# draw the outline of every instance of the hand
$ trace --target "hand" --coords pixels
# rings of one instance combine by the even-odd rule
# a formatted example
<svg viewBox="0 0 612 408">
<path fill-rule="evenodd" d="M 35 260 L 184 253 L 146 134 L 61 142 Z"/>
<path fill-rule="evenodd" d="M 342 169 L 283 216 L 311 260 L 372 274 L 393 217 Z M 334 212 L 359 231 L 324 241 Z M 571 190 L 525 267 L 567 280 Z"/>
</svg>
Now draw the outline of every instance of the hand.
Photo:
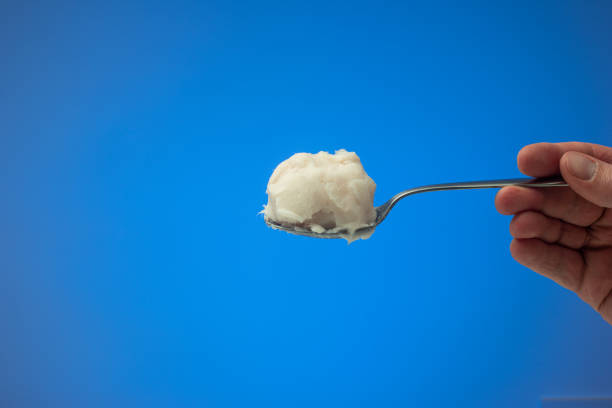
<svg viewBox="0 0 612 408">
<path fill-rule="evenodd" d="M 566 288 L 575 292 L 584 301 L 594 308 L 608 323 L 612 323 L 612 148 L 588 143 L 571 142 L 554 144 L 540 143 L 524 147 L 518 154 L 518 166 L 521 172 L 531 177 L 541 177 L 561 174 L 570 187 L 541 188 L 505 187 L 498 192 L 495 203 L 497 209 L 502 215 L 515 215 L 510 224 L 510 233 L 514 238 L 510 246 L 512 257 L 521 264 L 551 279 Z"/>
</svg>

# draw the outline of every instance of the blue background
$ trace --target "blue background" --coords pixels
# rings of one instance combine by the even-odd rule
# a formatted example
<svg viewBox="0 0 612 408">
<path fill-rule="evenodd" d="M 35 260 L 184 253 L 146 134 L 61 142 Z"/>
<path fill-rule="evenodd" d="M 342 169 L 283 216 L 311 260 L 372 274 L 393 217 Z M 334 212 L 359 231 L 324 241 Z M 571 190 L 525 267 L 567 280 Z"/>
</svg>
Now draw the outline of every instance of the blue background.
<svg viewBox="0 0 612 408">
<path fill-rule="evenodd" d="M 448 407 L 537 407 L 541 398 L 612 395 L 612 328 L 573 294 L 513 262 L 509 254 L 508 219 L 495 213 L 492 190 L 434 193 L 405 199 L 369 240 L 351 243 L 294 237 L 267 228 L 258 212 L 266 201 L 265 185 L 275 166 L 295 152 L 346 149 L 358 152 L 369 175 L 377 182 L 376 204 L 407 187 L 439 182 L 519 176 L 514 156 L 525 143 L 576 140 L 607 144 L 612 141 L 612 8 L 608 1 L 493 2 L 291 1 L 215 2 L 3 2 L 0 11 L 0 404 L 4 407 L 54 406 L 243 407 Z"/>
</svg>

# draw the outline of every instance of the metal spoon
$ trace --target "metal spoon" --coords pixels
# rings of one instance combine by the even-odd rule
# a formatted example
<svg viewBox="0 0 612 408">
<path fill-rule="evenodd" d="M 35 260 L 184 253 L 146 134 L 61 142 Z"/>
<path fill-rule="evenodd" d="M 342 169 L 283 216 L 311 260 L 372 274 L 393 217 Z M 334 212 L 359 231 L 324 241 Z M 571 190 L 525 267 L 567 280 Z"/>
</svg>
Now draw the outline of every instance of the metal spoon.
<svg viewBox="0 0 612 408">
<path fill-rule="evenodd" d="M 538 188 L 551 187 L 562 187 L 568 185 L 560 176 L 545 178 L 521 178 L 483 181 L 459 182 L 429 185 L 414 188 L 406 190 L 395 195 L 384 204 L 375 208 L 376 212 L 376 217 L 375 221 L 372 225 L 359 229 L 352 234 L 345 230 L 317 233 L 301 226 L 280 224 L 265 217 L 266 224 L 271 228 L 288 232 L 293 234 L 307 236 L 317 238 L 345 238 L 347 235 L 358 236 L 369 234 L 386 218 L 390 211 L 398 201 L 410 195 L 427 192 L 450 190 L 476 189 L 491 188 L 499 188 L 507 186 L 518 186 Z"/>
</svg>

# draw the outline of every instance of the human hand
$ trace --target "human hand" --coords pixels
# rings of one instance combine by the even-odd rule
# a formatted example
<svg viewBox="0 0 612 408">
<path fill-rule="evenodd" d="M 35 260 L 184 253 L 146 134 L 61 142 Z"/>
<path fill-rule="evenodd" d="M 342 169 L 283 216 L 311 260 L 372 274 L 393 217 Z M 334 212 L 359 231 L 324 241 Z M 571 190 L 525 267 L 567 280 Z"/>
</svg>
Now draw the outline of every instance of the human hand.
<svg viewBox="0 0 612 408">
<path fill-rule="evenodd" d="M 513 186 L 502 188 L 495 197 L 496 208 L 502 215 L 515 215 L 510 224 L 510 232 L 514 239 L 510 246 L 512 257 L 521 264 L 551 279 L 566 288 L 573 291 L 600 314 L 608 323 L 612 323 L 612 148 L 588 143 L 571 142 L 567 143 L 540 143 L 526 146 L 518 153 L 518 166 L 521 172 L 531 177 L 542 177 L 561 174 L 570 187 L 532 188 Z"/>
</svg>

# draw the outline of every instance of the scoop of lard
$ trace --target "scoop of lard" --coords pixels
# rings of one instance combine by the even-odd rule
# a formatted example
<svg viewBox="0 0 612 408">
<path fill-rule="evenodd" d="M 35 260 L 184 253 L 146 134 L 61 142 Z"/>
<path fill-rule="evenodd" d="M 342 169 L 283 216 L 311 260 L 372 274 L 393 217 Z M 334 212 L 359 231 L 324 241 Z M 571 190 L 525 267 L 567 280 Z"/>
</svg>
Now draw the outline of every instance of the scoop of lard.
<svg viewBox="0 0 612 408">
<path fill-rule="evenodd" d="M 263 211 L 265 218 L 285 226 L 290 226 L 318 233 L 340 233 L 349 243 L 359 238 L 366 239 L 372 234 L 373 228 L 367 233 L 356 233 L 359 229 L 373 225 L 376 217 L 373 201 L 376 185 L 364 170 L 359 158 L 355 153 L 341 149 L 332 154 L 324 151 L 316 154 L 297 153 L 278 165 L 271 176 L 267 186 L 268 203 Z"/>
</svg>

